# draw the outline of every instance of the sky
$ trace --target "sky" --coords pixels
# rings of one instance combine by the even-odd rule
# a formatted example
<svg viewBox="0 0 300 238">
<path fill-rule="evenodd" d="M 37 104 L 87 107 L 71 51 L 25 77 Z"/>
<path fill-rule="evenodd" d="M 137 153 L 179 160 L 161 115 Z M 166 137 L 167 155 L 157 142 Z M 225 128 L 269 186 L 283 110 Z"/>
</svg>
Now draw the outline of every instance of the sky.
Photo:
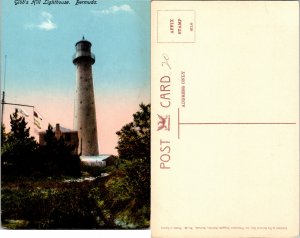
<svg viewBox="0 0 300 238">
<path fill-rule="evenodd" d="M 91 5 L 75 5 L 76 0 L 70 0 L 70 5 L 53 5 L 41 4 L 31 4 L 32 0 L 28 0 L 28 4 L 15 4 L 19 0 L 2 0 L 1 49 L 1 91 L 5 90 L 5 102 L 32 105 L 42 117 L 42 129 L 40 130 L 33 125 L 33 109 L 29 107 L 20 107 L 30 115 L 26 119 L 32 135 L 38 140 L 37 132 L 47 129 L 49 122 L 53 127 L 57 123 L 66 128 L 73 129 L 74 101 L 76 78 L 76 69 L 72 62 L 72 57 L 75 52 L 75 43 L 81 40 L 83 36 L 92 43 L 92 51 L 96 57 L 96 61 L 93 67 L 93 74 L 97 121 L 98 139 L 100 154 L 117 154 L 116 148 L 118 138 L 115 133 L 124 125 L 132 120 L 132 116 L 139 108 L 139 103 L 150 103 L 150 0 L 122 1 L 97 0 L 97 4 Z M 9 121 L 9 115 L 15 110 L 15 106 L 4 105 L 4 121 L 7 132 L 10 128 Z"/>
</svg>

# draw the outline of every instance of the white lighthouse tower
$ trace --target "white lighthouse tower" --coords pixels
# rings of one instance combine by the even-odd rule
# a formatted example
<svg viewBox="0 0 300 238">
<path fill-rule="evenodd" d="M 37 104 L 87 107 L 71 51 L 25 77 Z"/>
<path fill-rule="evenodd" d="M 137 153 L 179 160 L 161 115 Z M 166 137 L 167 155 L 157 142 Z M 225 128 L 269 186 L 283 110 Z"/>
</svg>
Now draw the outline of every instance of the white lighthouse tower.
<svg viewBox="0 0 300 238">
<path fill-rule="evenodd" d="M 98 156 L 99 154 L 97 132 L 97 128 L 96 115 L 94 93 L 93 83 L 92 66 L 95 62 L 95 57 L 91 50 L 92 44 L 84 38 L 75 44 L 76 52 L 73 57 L 73 62 L 76 66 L 76 89 L 75 96 L 74 129 L 78 131 L 79 143 L 79 151 L 82 156 Z"/>
</svg>

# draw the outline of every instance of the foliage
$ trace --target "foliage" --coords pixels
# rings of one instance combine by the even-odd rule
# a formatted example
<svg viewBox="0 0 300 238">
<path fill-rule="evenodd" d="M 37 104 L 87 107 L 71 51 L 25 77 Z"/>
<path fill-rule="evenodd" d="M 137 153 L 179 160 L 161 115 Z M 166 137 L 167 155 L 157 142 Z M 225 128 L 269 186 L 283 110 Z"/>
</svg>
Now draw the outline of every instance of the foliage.
<svg viewBox="0 0 300 238">
<path fill-rule="evenodd" d="M 120 131 L 116 132 L 119 137 L 118 144 L 117 148 L 119 156 L 121 160 L 132 160 L 141 159 L 146 161 L 150 160 L 150 104 L 146 105 L 142 103 L 140 106 L 140 110 L 133 115 L 133 122 L 131 122 L 122 127 Z"/>
<path fill-rule="evenodd" d="M 4 153 L 8 151 L 16 155 L 19 155 L 25 152 L 25 153 L 29 153 L 37 149 L 37 144 L 33 137 L 31 137 L 29 133 L 30 129 L 31 128 L 27 128 L 27 122 L 26 122 L 24 117 L 20 117 L 18 114 L 17 108 L 14 113 L 10 116 L 10 122 L 11 130 L 9 134 L 7 136 L 2 153 Z"/>
<path fill-rule="evenodd" d="M 137 170 L 141 169 L 136 165 L 128 164 L 122 169 L 117 170 L 110 176 L 105 184 L 105 188 L 104 193 L 102 193 L 104 201 L 107 201 L 106 204 L 107 209 L 109 209 L 111 213 L 120 224 L 123 224 L 123 227 L 132 228 L 136 227 L 141 228 L 149 227 L 150 217 L 150 184 L 148 184 L 148 187 L 144 187 L 143 188 L 144 184 L 136 184 L 137 179 L 132 179 L 130 172 L 135 170 L 138 174 L 143 172 Z M 147 178 L 147 174 L 144 174 L 144 178 L 150 182 L 150 177 Z"/>
<path fill-rule="evenodd" d="M 11 131 L 7 134 L 5 139 L 1 145 L 1 153 L 2 161 L 1 159 L 2 171 L 3 174 L 18 175 L 30 175 L 32 172 L 32 167 L 35 163 L 37 158 L 37 153 L 38 145 L 34 138 L 29 135 L 30 128 L 27 128 L 27 123 L 24 117 L 19 117 L 17 110 L 10 116 L 10 121 Z"/>
<path fill-rule="evenodd" d="M 125 228 L 144 228 L 149 227 L 150 223 L 150 105 L 140 104 L 140 110 L 133 114 L 133 121 L 125 125 L 116 133 L 119 137 L 117 149 L 119 155 L 113 171 L 110 167 L 110 174 L 100 186 L 100 193 L 96 192 L 95 196 L 98 196 L 100 206 L 103 213 L 107 219 L 113 220 L 115 224 Z M 82 170 L 90 172 L 89 174 L 93 173 L 97 170 L 86 167 Z M 102 168 L 98 171 L 104 172 L 106 170 Z"/>
<path fill-rule="evenodd" d="M 114 165 L 102 167 L 98 166 L 92 166 L 85 163 L 81 162 L 80 167 L 81 165 L 81 171 L 82 175 L 86 176 L 87 177 L 98 177 L 102 175 L 103 174 L 108 174 L 115 170 L 117 168 Z"/>
<path fill-rule="evenodd" d="M 79 183 L 75 182 L 68 183 L 60 180 L 47 180 L 39 181 L 27 179 L 13 182 L 13 185 L 7 184 L 2 190 L 1 196 L 2 204 L 2 223 L 4 227 L 18 228 L 11 225 L 12 221 L 23 221 L 19 228 L 36 229 L 102 229 L 117 228 L 113 220 L 110 216 L 108 211 L 103 208 L 104 201 L 100 200 L 99 195 L 101 188 L 102 181 L 84 182 Z"/>
<path fill-rule="evenodd" d="M 133 122 L 126 124 L 117 133 L 119 139 L 117 148 L 119 155 L 109 167 L 103 168 L 81 165 L 81 169 L 85 175 L 98 177 L 92 181 L 70 182 L 65 181 L 66 176 L 80 176 L 80 161 L 77 155 L 72 154 L 72 148 L 66 145 L 63 138 L 56 138 L 51 125 L 49 125 L 45 135 L 45 146 L 36 146 L 36 142 L 31 140 L 29 136 L 29 130 L 24 119 L 20 119 L 17 115 L 11 116 L 14 126 L 14 130 L 7 134 L 7 138 L 2 147 L 7 145 L 4 155 L 6 163 L 3 168 L 7 173 L 8 163 L 17 171 L 14 181 L 2 180 L 1 199 L 1 205 L 2 223 L 4 227 L 15 229 L 104 229 L 127 228 L 142 228 L 149 227 L 150 219 L 150 105 L 140 104 L 140 110 L 133 115 Z M 16 144 L 8 144 L 9 137 L 11 141 L 16 141 L 28 151 L 28 156 L 18 155 Z M 18 160 L 26 161 L 21 168 Z M 102 173 L 110 174 L 105 177 L 101 177 Z M 24 169 L 30 172 L 23 173 Z M 24 176 L 19 179 L 18 176 Z"/>
<path fill-rule="evenodd" d="M 55 136 L 55 134 L 53 131 L 53 127 L 49 124 L 45 134 L 45 138 L 46 146 L 40 146 L 40 156 L 43 161 L 44 165 L 42 169 L 43 173 L 48 176 L 57 176 L 66 175 L 78 177 L 81 175 L 80 170 L 80 161 L 79 156 L 72 152 L 74 148 L 71 146 L 67 145 L 61 136 L 58 140 Z"/>
<path fill-rule="evenodd" d="M 127 224 L 133 223 L 139 227 L 145 227 L 149 226 L 150 214 L 150 105 L 140 104 L 140 110 L 133 115 L 133 122 L 129 123 L 122 127 L 120 131 L 116 132 L 119 137 L 117 149 L 119 154 L 119 169 L 114 173 L 112 173 L 106 184 L 109 198 L 106 198 L 110 201 L 109 208 L 119 221 L 120 220 Z"/>
<path fill-rule="evenodd" d="M 1 127 L 1 144 L 2 146 L 5 142 L 6 144 L 7 136 L 7 135 L 5 131 L 5 126 L 2 122 Z"/>
<path fill-rule="evenodd" d="M 4 134 L 4 127 L 2 127 L 2 136 L 3 140 L 1 146 L 1 156 L 2 158 L 1 163 L 2 175 L 9 176 L 29 176 L 40 177 L 68 175 L 71 176 L 80 176 L 80 160 L 78 156 L 71 153 L 73 149 L 65 144 L 63 139 L 61 138 L 57 140 L 50 124 L 45 136 L 46 146 L 39 146 L 33 137 L 30 136 L 30 128 L 28 127 L 24 117 L 18 115 L 17 109 L 10 117 L 11 130 L 8 134 Z"/>
</svg>

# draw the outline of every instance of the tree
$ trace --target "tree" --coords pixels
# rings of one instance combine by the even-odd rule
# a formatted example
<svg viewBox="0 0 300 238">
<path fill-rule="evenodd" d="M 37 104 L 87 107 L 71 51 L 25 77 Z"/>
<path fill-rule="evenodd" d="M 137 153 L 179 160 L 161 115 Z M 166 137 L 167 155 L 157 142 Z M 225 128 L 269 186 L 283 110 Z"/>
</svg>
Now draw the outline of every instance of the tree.
<svg viewBox="0 0 300 238">
<path fill-rule="evenodd" d="M 15 153 L 19 154 L 20 152 L 33 151 L 37 148 L 37 144 L 34 138 L 30 136 L 30 127 L 27 128 L 27 122 L 26 122 L 24 117 L 18 115 L 18 113 L 17 108 L 14 113 L 10 116 L 10 122 L 11 130 L 9 134 L 8 133 L 7 141 L 8 143 L 12 143 L 14 146 L 14 153 Z"/>
<path fill-rule="evenodd" d="M 47 147 L 48 145 L 48 147 L 54 143 L 55 139 L 55 132 L 53 130 L 53 126 L 50 124 L 48 124 L 48 127 L 46 131 L 45 138 L 44 137 Z"/>
<path fill-rule="evenodd" d="M 150 104 L 146 105 L 142 103 L 138 106 L 140 106 L 140 110 L 133 115 L 133 122 L 131 122 L 122 127 L 120 131 L 116 132 L 119 137 L 118 144 L 117 148 L 120 159 L 131 160 L 131 161 L 141 159 L 146 161 L 150 160 L 150 125 L 151 127 L 150 120 Z"/>
<path fill-rule="evenodd" d="M 45 139 L 46 145 L 40 147 L 40 156 L 44 163 L 41 169 L 45 175 L 52 176 L 57 176 L 66 175 L 78 177 L 81 175 L 80 168 L 80 161 L 79 156 L 72 153 L 74 148 L 66 144 L 63 138 L 64 137 L 56 138 L 54 133 L 53 128 L 49 123 L 44 139 Z"/>
<path fill-rule="evenodd" d="M 7 135 L 5 131 L 5 126 L 2 122 L 1 127 L 1 149 L 2 149 L 4 144 L 5 144 L 7 139 Z"/>
<path fill-rule="evenodd" d="M 8 133 L 4 142 L 2 145 L 2 149 L 1 153 L 2 157 L 2 165 L 4 166 L 2 171 L 5 173 L 9 171 L 9 173 L 17 174 L 22 175 L 31 173 L 32 166 L 36 157 L 36 153 L 38 148 L 38 145 L 34 138 L 30 136 L 30 127 L 27 128 L 27 123 L 24 117 L 18 115 L 18 111 L 16 110 L 10 117 L 10 121 L 11 131 Z M 7 170 L 6 172 L 5 165 Z"/>
<path fill-rule="evenodd" d="M 112 173 L 105 186 L 107 189 L 104 201 L 108 201 L 107 203 L 110 211 L 117 220 L 127 224 L 133 224 L 137 227 L 148 227 L 150 219 L 150 104 L 146 105 L 142 103 L 139 110 L 133 114 L 133 121 L 123 126 L 120 131 L 116 132 L 119 137 L 117 149 L 119 156 L 118 160 L 120 164 L 117 170 Z"/>
</svg>

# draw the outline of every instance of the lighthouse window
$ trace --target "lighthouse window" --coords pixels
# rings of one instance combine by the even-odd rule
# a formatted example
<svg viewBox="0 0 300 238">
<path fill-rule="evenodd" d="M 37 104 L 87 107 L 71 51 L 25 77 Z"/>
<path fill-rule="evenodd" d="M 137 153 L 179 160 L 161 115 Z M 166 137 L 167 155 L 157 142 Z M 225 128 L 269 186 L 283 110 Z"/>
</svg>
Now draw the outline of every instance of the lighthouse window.
<svg viewBox="0 0 300 238">
<path fill-rule="evenodd" d="M 90 46 L 87 44 L 81 43 L 77 45 L 77 50 L 90 50 Z"/>
</svg>

